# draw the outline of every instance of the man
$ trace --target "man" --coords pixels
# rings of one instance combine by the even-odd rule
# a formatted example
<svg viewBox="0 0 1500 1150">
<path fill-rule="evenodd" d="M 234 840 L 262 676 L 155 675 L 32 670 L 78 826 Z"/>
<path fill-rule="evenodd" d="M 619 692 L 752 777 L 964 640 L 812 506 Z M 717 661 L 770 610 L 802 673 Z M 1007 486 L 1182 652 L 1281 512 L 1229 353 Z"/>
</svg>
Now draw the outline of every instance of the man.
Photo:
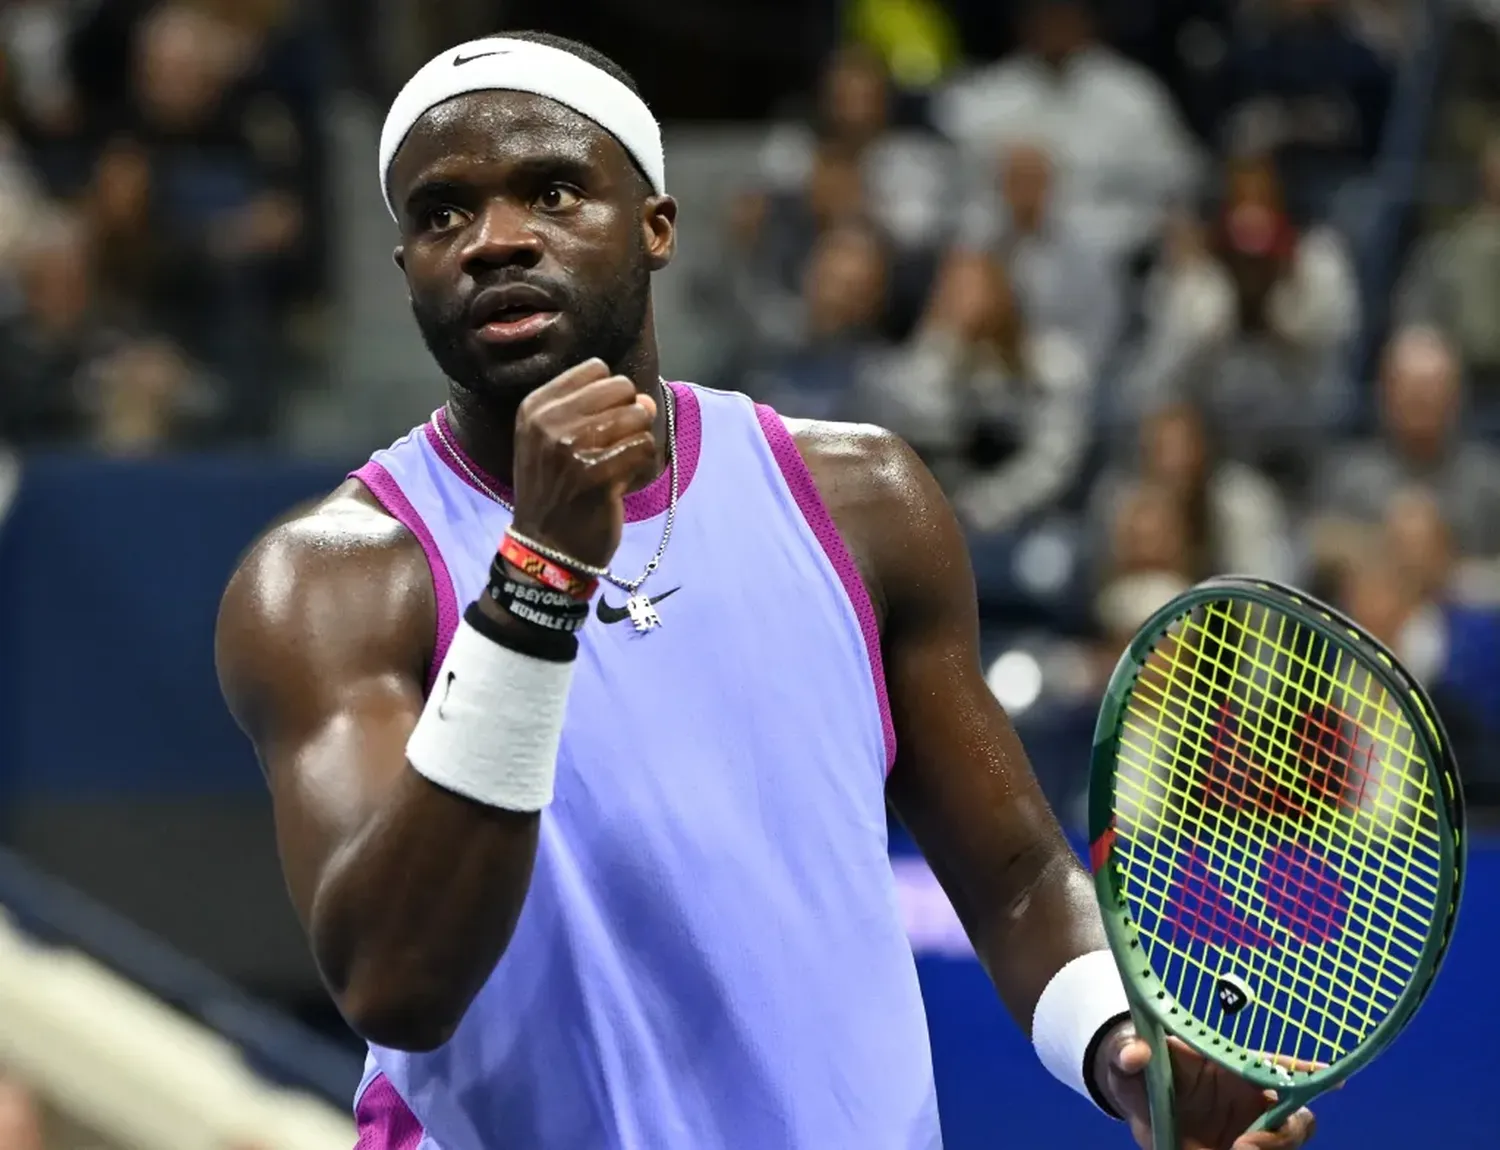
<svg viewBox="0 0 1500 1150">
<path fill-rule="evenodd" d="M 959 75 L 934 95 L 932 114 L 936 126 L 963 151 L 976 172 L 992 173 L 996 159 L 1009 147 L 1023 141 L 1043 146 L 1057 164 L 1057 216 L 1069 234 L 1103 261 L 1125 268 L 1153 247 L 1170 205 L 1191 196 L 1199 182 L 1201 161 L 1167 90 L 1155 76 L 1103 42 L 1097 31 L 1096 0 L 1027 0 L 998 8 L 1015 13 L 1019 23 L 1020 50 L 998 62 Z"/>
<path fill-rule="evenodd" d="M 1415 327 L 1398 330 L 1391 338 L 1382 356 L 1378 394 L 1379 434 L 1327 451 L 1315 478 L 1315 514 L 1310 523 L 1310 544 L 1315 557 L 1336 565 L 1362 530 L 1380 524 L 1396 494 L 1407 488 L 1424 488 L 1435 496 L 1460 558 L 1490 560 L 1500 556 L 1500 453 L 1465 424 L 1463 367 L 1446 337 L 1434 328 Z"/>
<path fill-rule="evenodd" d="M 305 515 L 270 531 L 232 579 L 221 610 L 217 655 L 225 694 L 268 770 L 287 879 L 327 984 L 372 1051 L 357 1107 L 367 1146 L 494 1147 L 937 1147 L 940 1137 L 924 1015 L 885 852 L 888 799 L 926 851 L 1004 999 L 1056 1075 L 1148 1134 L 1142 1071 L 1150 1050 L 1133 1039 L 1086 878 L 1040 798 L 1019 744 L 979 673 L 973 586 L 961 536 L 934 482 L 900 442 L 868 428 L 787 424 L 740 396 L 659 382 L 648 277 L 672 257 L 677 207 L 665 190 L 659 128 L 626 75 L 592 49 L 536 34 L 466 43 L 422 68 L 394 102 L 382 139 L 382 187 L 402 232 L 397 253 L 426 342 L 452 383 L 447 406 Z M 1178 1098 L 1195 1147 L 1227 1147 L 1267 1104 L 1260 1091 L 1181 1050 Z M 1306 1113 L 1235 1147 L 1297 1147 L 1313 1128 Z"/>
</svg>

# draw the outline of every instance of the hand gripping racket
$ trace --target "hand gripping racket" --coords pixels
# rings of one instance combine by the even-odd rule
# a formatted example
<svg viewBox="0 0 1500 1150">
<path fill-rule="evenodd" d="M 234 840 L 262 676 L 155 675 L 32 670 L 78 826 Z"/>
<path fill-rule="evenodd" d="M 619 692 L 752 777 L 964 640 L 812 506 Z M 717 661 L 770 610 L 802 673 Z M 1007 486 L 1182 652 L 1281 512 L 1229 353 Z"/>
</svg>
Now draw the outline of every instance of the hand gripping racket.
<svg viewBox="0 0 1500 1150">
<path fill-rule="evenodd" d="M 1124 653 L 1111 678 L 1095 733 L 1090 796 L 1091 862 L 1109 941 L 1128 993 L 1137 1030 L 1154 1048 L 1147 1075 L 1156 1150 L 1179 1149 L 1167 1035 L 1174 1035 L 1205 1057 L 1278 1094 L 1277 1103 L 1252 1129 L 1276 1128 L 1293 1112 L 1359 1070 L 1390 1044 L 1422 1003 L 1450 941 L 1459 900 L 1465 850 L 1461 786 L 1443 729 L 1426 693 L 1387 650 L 1351 621 L 1301 592 L 1257 579 L 1215 578 L 1188 591 L 1151 617 Z"/>
</svg>

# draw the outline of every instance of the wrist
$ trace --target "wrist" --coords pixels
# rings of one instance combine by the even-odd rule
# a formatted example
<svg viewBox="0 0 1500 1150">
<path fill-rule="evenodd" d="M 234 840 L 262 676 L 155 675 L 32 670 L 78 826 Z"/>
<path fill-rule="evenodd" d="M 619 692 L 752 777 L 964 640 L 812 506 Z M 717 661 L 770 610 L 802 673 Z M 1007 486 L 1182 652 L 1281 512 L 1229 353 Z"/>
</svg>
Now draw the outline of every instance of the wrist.
<svg viewBox="0 0 1500 1150">
<path fill-rule="evenodd" d="M 1104 1113 L 1117 1120 L 1123 1120 L 1123 1116 L 1103 1086 L 1109 1081 L 1109 1069 L 1115 1062 L 1119 1051 L 1135 1033 L 1130 1014 L 1126 1013 L 1106 1021 L 1097 1031 L 1086 1052 L 1084 1062 L 1084 1083 L 1092 1100 Z"/>
<path fill-rule="evenodd" d="M 1103 1102 L 1100 1084 L 1109 1080 L 1100 1076 L 1097 1070 L 1101 1048 L 1112 1054 L 1116 1049 L 1108 1040 L 1121 1022 L 1130 1019 L 1129 1002 L 1111 951 L 1103 949 L 1075 957 L 1057 971 L 1040 996 L 1033 1017 L 1031 1036 L 1042 1065 L 1057 1079 L 1111 1114 L 1116 1108 Z"/>
</svg>

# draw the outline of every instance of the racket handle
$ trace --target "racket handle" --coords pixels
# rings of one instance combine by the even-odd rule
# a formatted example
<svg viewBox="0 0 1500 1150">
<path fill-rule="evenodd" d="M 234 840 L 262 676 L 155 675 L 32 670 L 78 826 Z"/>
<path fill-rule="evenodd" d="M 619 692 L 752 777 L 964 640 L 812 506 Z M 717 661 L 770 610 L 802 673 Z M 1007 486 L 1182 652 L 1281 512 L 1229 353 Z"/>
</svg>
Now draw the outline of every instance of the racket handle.
<svg viewBox="0 0 1500 1150">
<path fill-rule="evenodd" d="M 1148 1098 L 1150 1106 L 1154 1150 L 1181 1150 L 1176 1118 L 1174 1074 L 1170 1051 L 1163 1028 L 1143 1011 L 1136 1011 L 1135 1026 L 1138 1034 L 1149 1042 L 1153 1053 L 1146 1070 Z"/>
<path fill-rule="evenodd" d="M 1298 1095 L 1289 1096 L 1284 1091 L 1279 1094 L 1279 1100 L 1276 1105 L 1260 1117 L 1250 1128 L 1250 1133 L 1278 1129 L 1284 1124 L 1291 1115 L 1301 1108 L 1304 1103 L 1303 1097 Z"/>
</svg>

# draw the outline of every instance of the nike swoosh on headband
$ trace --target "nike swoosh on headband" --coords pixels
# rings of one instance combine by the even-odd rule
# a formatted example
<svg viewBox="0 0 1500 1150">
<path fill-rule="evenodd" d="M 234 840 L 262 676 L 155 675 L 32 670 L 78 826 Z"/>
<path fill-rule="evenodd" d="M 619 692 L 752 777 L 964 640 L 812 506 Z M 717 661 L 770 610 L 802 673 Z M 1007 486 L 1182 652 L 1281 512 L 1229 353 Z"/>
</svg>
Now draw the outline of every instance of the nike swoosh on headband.
<svg viewBox="0 0 1500 1150">
<path fill-rule="evenodd" d="M 494 50 L 476 53 L 469 56 L 456 56 L 453 61 L 453 66 L 460 66 L 481 58 L 509 53 L 511 49 L 504 49 L 502 50 Z"/>
<path fill-rule="evenodd" d="M 596 615 L 600 622 L 607 625 L 619 622 L 630 616 L 627 608 L 608 606 L 602 594 L 596 603 Z M 678 586 L 649 599 L 649 603 L 654 606 L 680 590 Z"/>
</svg>

